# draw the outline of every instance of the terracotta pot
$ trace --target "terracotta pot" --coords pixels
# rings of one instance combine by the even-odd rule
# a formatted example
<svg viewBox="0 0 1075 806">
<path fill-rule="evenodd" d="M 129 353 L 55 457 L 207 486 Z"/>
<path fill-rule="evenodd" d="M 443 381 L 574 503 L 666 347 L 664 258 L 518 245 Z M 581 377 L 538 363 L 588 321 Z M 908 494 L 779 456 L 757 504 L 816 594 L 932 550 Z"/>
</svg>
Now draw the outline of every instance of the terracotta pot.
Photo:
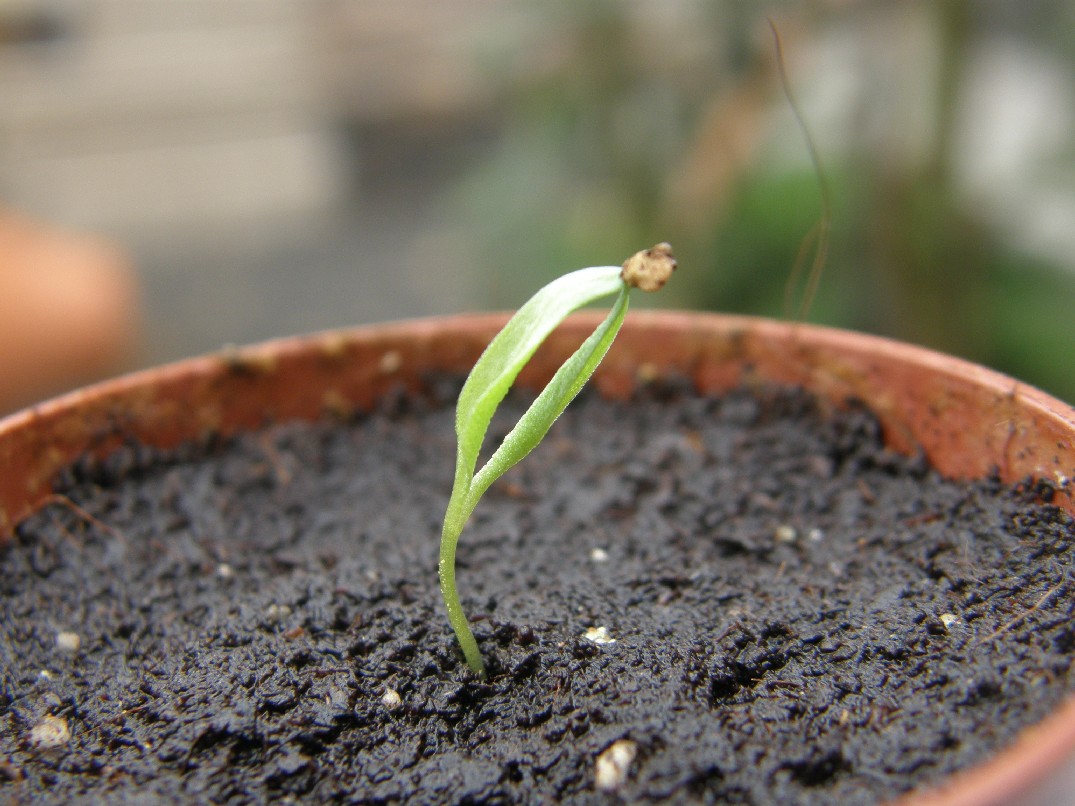
<svg viewBox="0 0 1075 806">
<path fill-rule="evenodd" d="M 959 478 L 984 476 L 995 470 L 1008 482 L 1031 476 L 1047 479 L 1060 489 L 1054 502 L 1075 516 L 1075 505 L 1068 480 L 1075 476 L 1075 409 L 1024 384 L 964 361 L 884 339 L 822 328 L 718 314 L 633 313 L 593 382 L 606 396 L 626 396 L 638 380 L 668 373 L 692 377 L 700 391 L 714 393 L 742 383 L 773 382 L 801 385 L 836 403 L 852 398 L 864 401 L 881 419 L 889 445 L 904 452 L 920 447 L 943 474 Z M 505 315 L 494 314 L 400 323 L 282 340 L 148 370 L 66 395 L 0 421 L 0 540 L 6 540 L 19 521 L 48 501 L 55 473 L 86 452 L 100 456 L 133 439 L 165 448 L 212 431 L 228 435 L 276 419 L 313 418 L 324 412 L 365 408 L 390 390 L 418 388 L 430 371 L 466 372 L 505 320 Z M 1075 753 L 1075 696 L 1046 720 L 1023 733 L 1016 743 L 985 764 L 955 776 L 939 788 L 903 799 L 903 804 L 995 804 L 1016 802 Z M 594 326 L 598 316 L 583 314 L 573 317 L 551 337 L 519 379 L 525 385 L 542 384 Z"/>
</svg>

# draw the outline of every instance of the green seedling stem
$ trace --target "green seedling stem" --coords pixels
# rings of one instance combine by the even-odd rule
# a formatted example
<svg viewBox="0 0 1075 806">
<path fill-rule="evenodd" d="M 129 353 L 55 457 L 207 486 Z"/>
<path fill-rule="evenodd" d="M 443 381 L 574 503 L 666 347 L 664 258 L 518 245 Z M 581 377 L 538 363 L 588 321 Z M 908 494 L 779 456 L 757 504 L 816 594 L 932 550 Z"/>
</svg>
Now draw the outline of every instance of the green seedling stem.
<svg viewBox="0 0 1075 806">
<path fill-rule="evenodd" d="M 663 286 L 676 265 L 668 244 L 661 244 L 632 256 L 622 267 L 608 266 L 586 268 L 564 275 L 542 288 L 518 310 L 487 347 L 471 371 L 459 395 L 456 416 L 457 456 L 453 489 L 443 522 L 439 566 L 440 584 L 450 621 L 469 667 L 480 676 L 486 675 L 481 655 L 457 593 L 455 567 L 456 551 L 460 534 L 482 495 L 501 476 L 540 444 L 548 430 L 589 379 L 609 349 L 625 317 L 632 287 L 654 292 Z M 611 295 L 616 295 L 610 313 L 556 373 L 480 470 L 475 471 L 481 448 L 494 413 L 517 376 L 546 338 L 571 312 Z"/>
</svg>

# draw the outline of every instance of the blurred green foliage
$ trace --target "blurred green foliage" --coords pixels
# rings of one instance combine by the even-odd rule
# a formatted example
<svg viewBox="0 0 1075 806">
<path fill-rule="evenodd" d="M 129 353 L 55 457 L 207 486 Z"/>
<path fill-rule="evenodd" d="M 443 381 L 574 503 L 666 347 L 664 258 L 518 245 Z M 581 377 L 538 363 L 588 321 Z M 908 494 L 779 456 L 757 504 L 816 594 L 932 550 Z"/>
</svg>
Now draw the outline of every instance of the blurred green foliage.
<svg viewBox="0 0 1075 806">
<path fill-rule="evenodd" d="M 770 146 L 774 136 L 791 143 L 799 134 L 782 93 L 764 14 L 778 7 L 714 0 L 701 6 L 700 35 L 714 45 L 693 63 L 677 62 L 660 35 L 630 17 L 630 5 L 608 0 L 548 4 L 558 58 L 550 68 L 525 77 L 507 97 L 501 143 L 464 181 L 450 199 L 485 269 L 484 305 L 507 308 L 569 267 L 615 262 L 647 244 L 666 239 L 674 245 L 681 268 L 660 304 L 783 317 L 789 314 L 784 294 L 803 239 L 821 215 L 819 183 L 802 144 L 801 159 L 790 160 Z M 825 149 L 825 170 L 832 197 L 832 239 L 820 286 L 807 318 L 811 321 L 879 333 L 923 344 L 989 365 L 1075 402 L 1075 260 L 1061 267 L 1006 241 L 956 188 L 952 165 L 961 147 L 953 121 L 970 49 L 981 24 L 965 1 L 942 4 L 905 3 L 926 16 L 936 35 L 938 54 L 934 86 L 925 88 L 933 114 L 925 152 L 913 158 L 878 150 L 878 143 L 848 133 L 849 146 Z M 776 19 L 807 44 L 824 26 L 849 25 L 849 13 L 831 10 Z M 1039 29 L 1051 29 L 1046 14 Z"/>
</svg>

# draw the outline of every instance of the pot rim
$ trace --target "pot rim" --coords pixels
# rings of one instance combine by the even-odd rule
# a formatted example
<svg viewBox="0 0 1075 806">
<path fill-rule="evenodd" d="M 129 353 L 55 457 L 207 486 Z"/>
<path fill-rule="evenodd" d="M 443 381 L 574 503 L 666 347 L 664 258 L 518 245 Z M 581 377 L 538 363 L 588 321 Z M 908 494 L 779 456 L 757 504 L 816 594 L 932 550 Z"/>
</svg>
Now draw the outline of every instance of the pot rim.
<svg viewBox="0 0 1075 806">
<path fill-rule="evenodd" d="M 864 401 L 880 419 L 889 445 L 906 453 L 923 444 L 926 457 L 945 475 L 961 479 L 997 473 L 1003 481 L 1016 482 L 1029 475 L 1048 480 L 1056 490 L 1054 503 L 1075 516 L 1071 479 L 1075 474 L 1075 408 L 1031 386 L 968 361 L 888 338 L 820 326 L 722 314 L 667 311 L 633 311 L 593 382 L 604 395 L 624 396 L 641 380 L 665 373 L 686 374 L 700 391 L 711 393 L 740 384 L 773 382 L 802 385 L 838 405 L 852 397 Z M 408 320 L 280 338 L 145 369 L 70 392 L 0 419 L 0 544 L 5 543 L 19 522 L 50 499 L 52 478 L 86 452 L 103 456 L 131 439 L 165 447 L 209 433 L 229 434 L 281 419 L 311 419 L 326 412 L 368 408 L 391 389 L 420 387 L 422 369 L 466 371 L 510 314 L 486 312 Z M 939 786 L 898 799 L 899 806 L 962 806 L 1006 803 L 1072 756 L 1075 746 L 1075 693 L 1039 724 L 1021 731 L 1015 742 L 983 763 L 945 779 Z M 529 387 L 546 380 L 603 316 L 589 310 L 572 316 L 553 334 L 518 380 Z"/>
</svg>

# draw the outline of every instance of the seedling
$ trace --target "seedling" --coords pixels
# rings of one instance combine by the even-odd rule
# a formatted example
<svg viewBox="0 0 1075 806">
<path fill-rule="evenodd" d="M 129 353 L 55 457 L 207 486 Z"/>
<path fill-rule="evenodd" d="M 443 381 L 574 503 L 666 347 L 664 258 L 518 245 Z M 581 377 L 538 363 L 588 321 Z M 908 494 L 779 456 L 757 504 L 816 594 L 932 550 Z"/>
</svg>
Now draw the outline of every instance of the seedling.
<svg viewBox="0 0 1075 806">
<path fill-rule="evenodd" d="M 457 452 L 454 485 L 443 523 L 439 565 L 440 584 L 448 615 L 469 667 L 481 677 L 485 674 L 481 655 L 458 596 L 455 578 L 455 558 L 459 536 L 480 498 L 493 482 L 533 450 L 589 379 L 609 349 L 626 315 L 631 288 L 659 291 L 676 266 L 669 245 L 663 243 L 633 255 L 621 266 L 590 267 L 564 275 L 542 288 L 518 310 L 487 347 L 474 366 L 459 395 L 456 416 Z M 609 295 L 616 295 L 610 313 L 556 373 L 480 470 L 474 470 L 493 415 L 519 373 L 549 334 L 573 311 Z"/>
</svg>

